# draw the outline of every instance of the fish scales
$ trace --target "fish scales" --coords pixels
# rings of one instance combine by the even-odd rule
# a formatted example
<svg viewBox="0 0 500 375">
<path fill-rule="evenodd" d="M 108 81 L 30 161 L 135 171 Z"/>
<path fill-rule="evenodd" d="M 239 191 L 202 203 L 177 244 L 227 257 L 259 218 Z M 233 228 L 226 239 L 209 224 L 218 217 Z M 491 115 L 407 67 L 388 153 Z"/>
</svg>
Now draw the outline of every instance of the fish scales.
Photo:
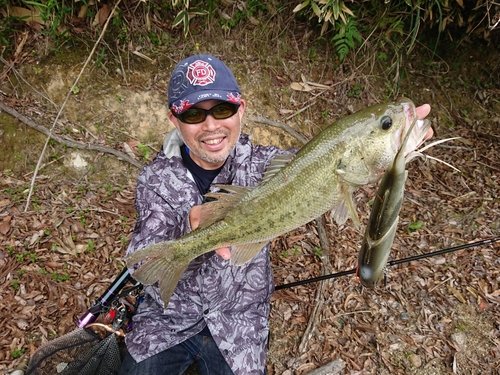
<svg viewBox="0 0 500 375">
<path fill-rule="evenodd" d="M 174 241 L 168 241 L 146 247 L 131 254 L 126 258 L 128 267 L 147 259 L 146 264 L 138 268 L 133 275 L 138 281 L 148 285 L 160 280 L 159 286 L 165 306 L 174 290 L 178 280 L 191 260 L 206 252 L 222 247 L 231 247 L 231 263 L 237 265 L 244 264 L 255 256 L 266 243 L 276 237 L 303 225 L 330 210 L 337 223 L 342 224 L 350 217 L 355 223 L 359 223 L 351 195 L 356 188 L 362 185 L 377 182 L 390 164 L 402 143 L 403 137 L 416 116 L 414 104 L 408 99 L 402 99 L 396 103 L 386 103 L 373 106 L 336 121 L 306 144 L 289 163 L 254 188 L 244 188 L 228 197 L 225 193 L 211 193 L 221 202 L 211 202 L 203 206 L 218 218 L 206 226 L 202 226 Z M 425 132 L 415 127 L 415 137 L 420 143 L 424 140 Z M 416 147 L 415 142 L 409 143 L 408 153 Z M 161 267 L 149 263 L 161 261 Z M 223 209 L 217 205 L 231 206 Z"/>
</svg>

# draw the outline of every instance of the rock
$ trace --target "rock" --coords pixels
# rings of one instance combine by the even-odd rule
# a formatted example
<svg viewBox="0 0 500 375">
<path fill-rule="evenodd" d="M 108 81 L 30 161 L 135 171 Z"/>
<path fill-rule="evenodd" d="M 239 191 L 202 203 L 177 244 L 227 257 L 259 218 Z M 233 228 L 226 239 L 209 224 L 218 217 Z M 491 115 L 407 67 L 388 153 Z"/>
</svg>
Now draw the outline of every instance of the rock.
<svg viewBox="0 0 500 375">
<path fill-rule="evenodd" d="M 450 338 L 453 343 L 457 344 L 457 346 L 463 350 L 466 348 L 467 340 L 467 336 L 465 332 L 459 331 L 460 332 L 453 333 Z"/>
<path fill-rule="evenodd" d="M 308 375 L 331 375 L 340 374 L 341 372 L 345 367 L 346 363 L 341 359 L 335 359 L 335 360 L 327 364 L 308 373 Z"/>
<path fill-rule="evenodd" d="M 419 355 L 413 354 L 415 355 L 411 355 L 409 359 L 412 366 L 415 366 L 413 367 L 417 368 L 421 367 L 422 363 L 421 357 Z"/>
</svg>

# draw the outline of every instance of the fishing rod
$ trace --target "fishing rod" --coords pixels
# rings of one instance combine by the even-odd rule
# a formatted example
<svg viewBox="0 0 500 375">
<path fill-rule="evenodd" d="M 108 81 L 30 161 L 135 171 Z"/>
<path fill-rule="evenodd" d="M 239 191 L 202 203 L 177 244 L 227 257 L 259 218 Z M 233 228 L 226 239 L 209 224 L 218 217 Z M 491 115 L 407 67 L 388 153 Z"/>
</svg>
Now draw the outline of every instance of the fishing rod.
<svg viewBox="0 0 500 375">
<path fill-rule="evenodd" d="M 390 261 L 387 264 L 387 266 L 391 266 L 399 264 L 436 256 L 468 248 L 480 246 L 500 241 L 500 236 L 493 238 L 470 243 L 431 252 L 396 260 Z M 324 275 L 317 277 L 299 281 L 291 283 L 283 284 L 275 287 L 275 290 L 278 290 L 297 286 L 304 285 L 310 283 L 343 276 L 356 273 L 356 268 L 353 269 L 332 274 Z"/>
</svg>

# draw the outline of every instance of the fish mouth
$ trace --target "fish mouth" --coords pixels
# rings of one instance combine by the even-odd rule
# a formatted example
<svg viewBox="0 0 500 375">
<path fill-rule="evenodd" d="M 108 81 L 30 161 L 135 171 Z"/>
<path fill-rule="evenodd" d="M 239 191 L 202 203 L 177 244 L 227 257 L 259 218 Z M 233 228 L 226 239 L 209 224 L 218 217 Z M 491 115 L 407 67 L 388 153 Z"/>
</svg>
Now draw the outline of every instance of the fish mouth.
<svg viewBox="0 0 500 375">
<path fill-rule="evenodd" d="M 406 126 L 402 127 L 399 136 L 399 147 L 404 147 L 404 153 L 405 159 L 414 152 L 426 141 L 433 137 L 434 133 L 433 129 L 432 129 L 430 120 L 426 119 L 420 120 L 417 116 L 415 105 L 411 101 L 404 103 L 402 103 L 406 120 Z M 405 145 L 405 137 L 408 136 L 408 138 Z"/>
</svg>

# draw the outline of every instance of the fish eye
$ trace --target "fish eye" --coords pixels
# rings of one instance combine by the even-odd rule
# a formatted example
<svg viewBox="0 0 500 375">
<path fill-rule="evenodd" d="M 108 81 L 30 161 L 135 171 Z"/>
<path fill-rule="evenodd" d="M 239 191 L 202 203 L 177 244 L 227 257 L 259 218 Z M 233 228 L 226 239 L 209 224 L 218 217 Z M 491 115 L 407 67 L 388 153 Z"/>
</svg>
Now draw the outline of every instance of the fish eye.
<svg viewBox="0 0 500 375">
<path fill-rule="evenodd" d="M 380 123 L 383 130 L 388 130 L 392 125 L 392 119 L 388 116 L 384 116 L 380 119 Z"/>
</svg>

